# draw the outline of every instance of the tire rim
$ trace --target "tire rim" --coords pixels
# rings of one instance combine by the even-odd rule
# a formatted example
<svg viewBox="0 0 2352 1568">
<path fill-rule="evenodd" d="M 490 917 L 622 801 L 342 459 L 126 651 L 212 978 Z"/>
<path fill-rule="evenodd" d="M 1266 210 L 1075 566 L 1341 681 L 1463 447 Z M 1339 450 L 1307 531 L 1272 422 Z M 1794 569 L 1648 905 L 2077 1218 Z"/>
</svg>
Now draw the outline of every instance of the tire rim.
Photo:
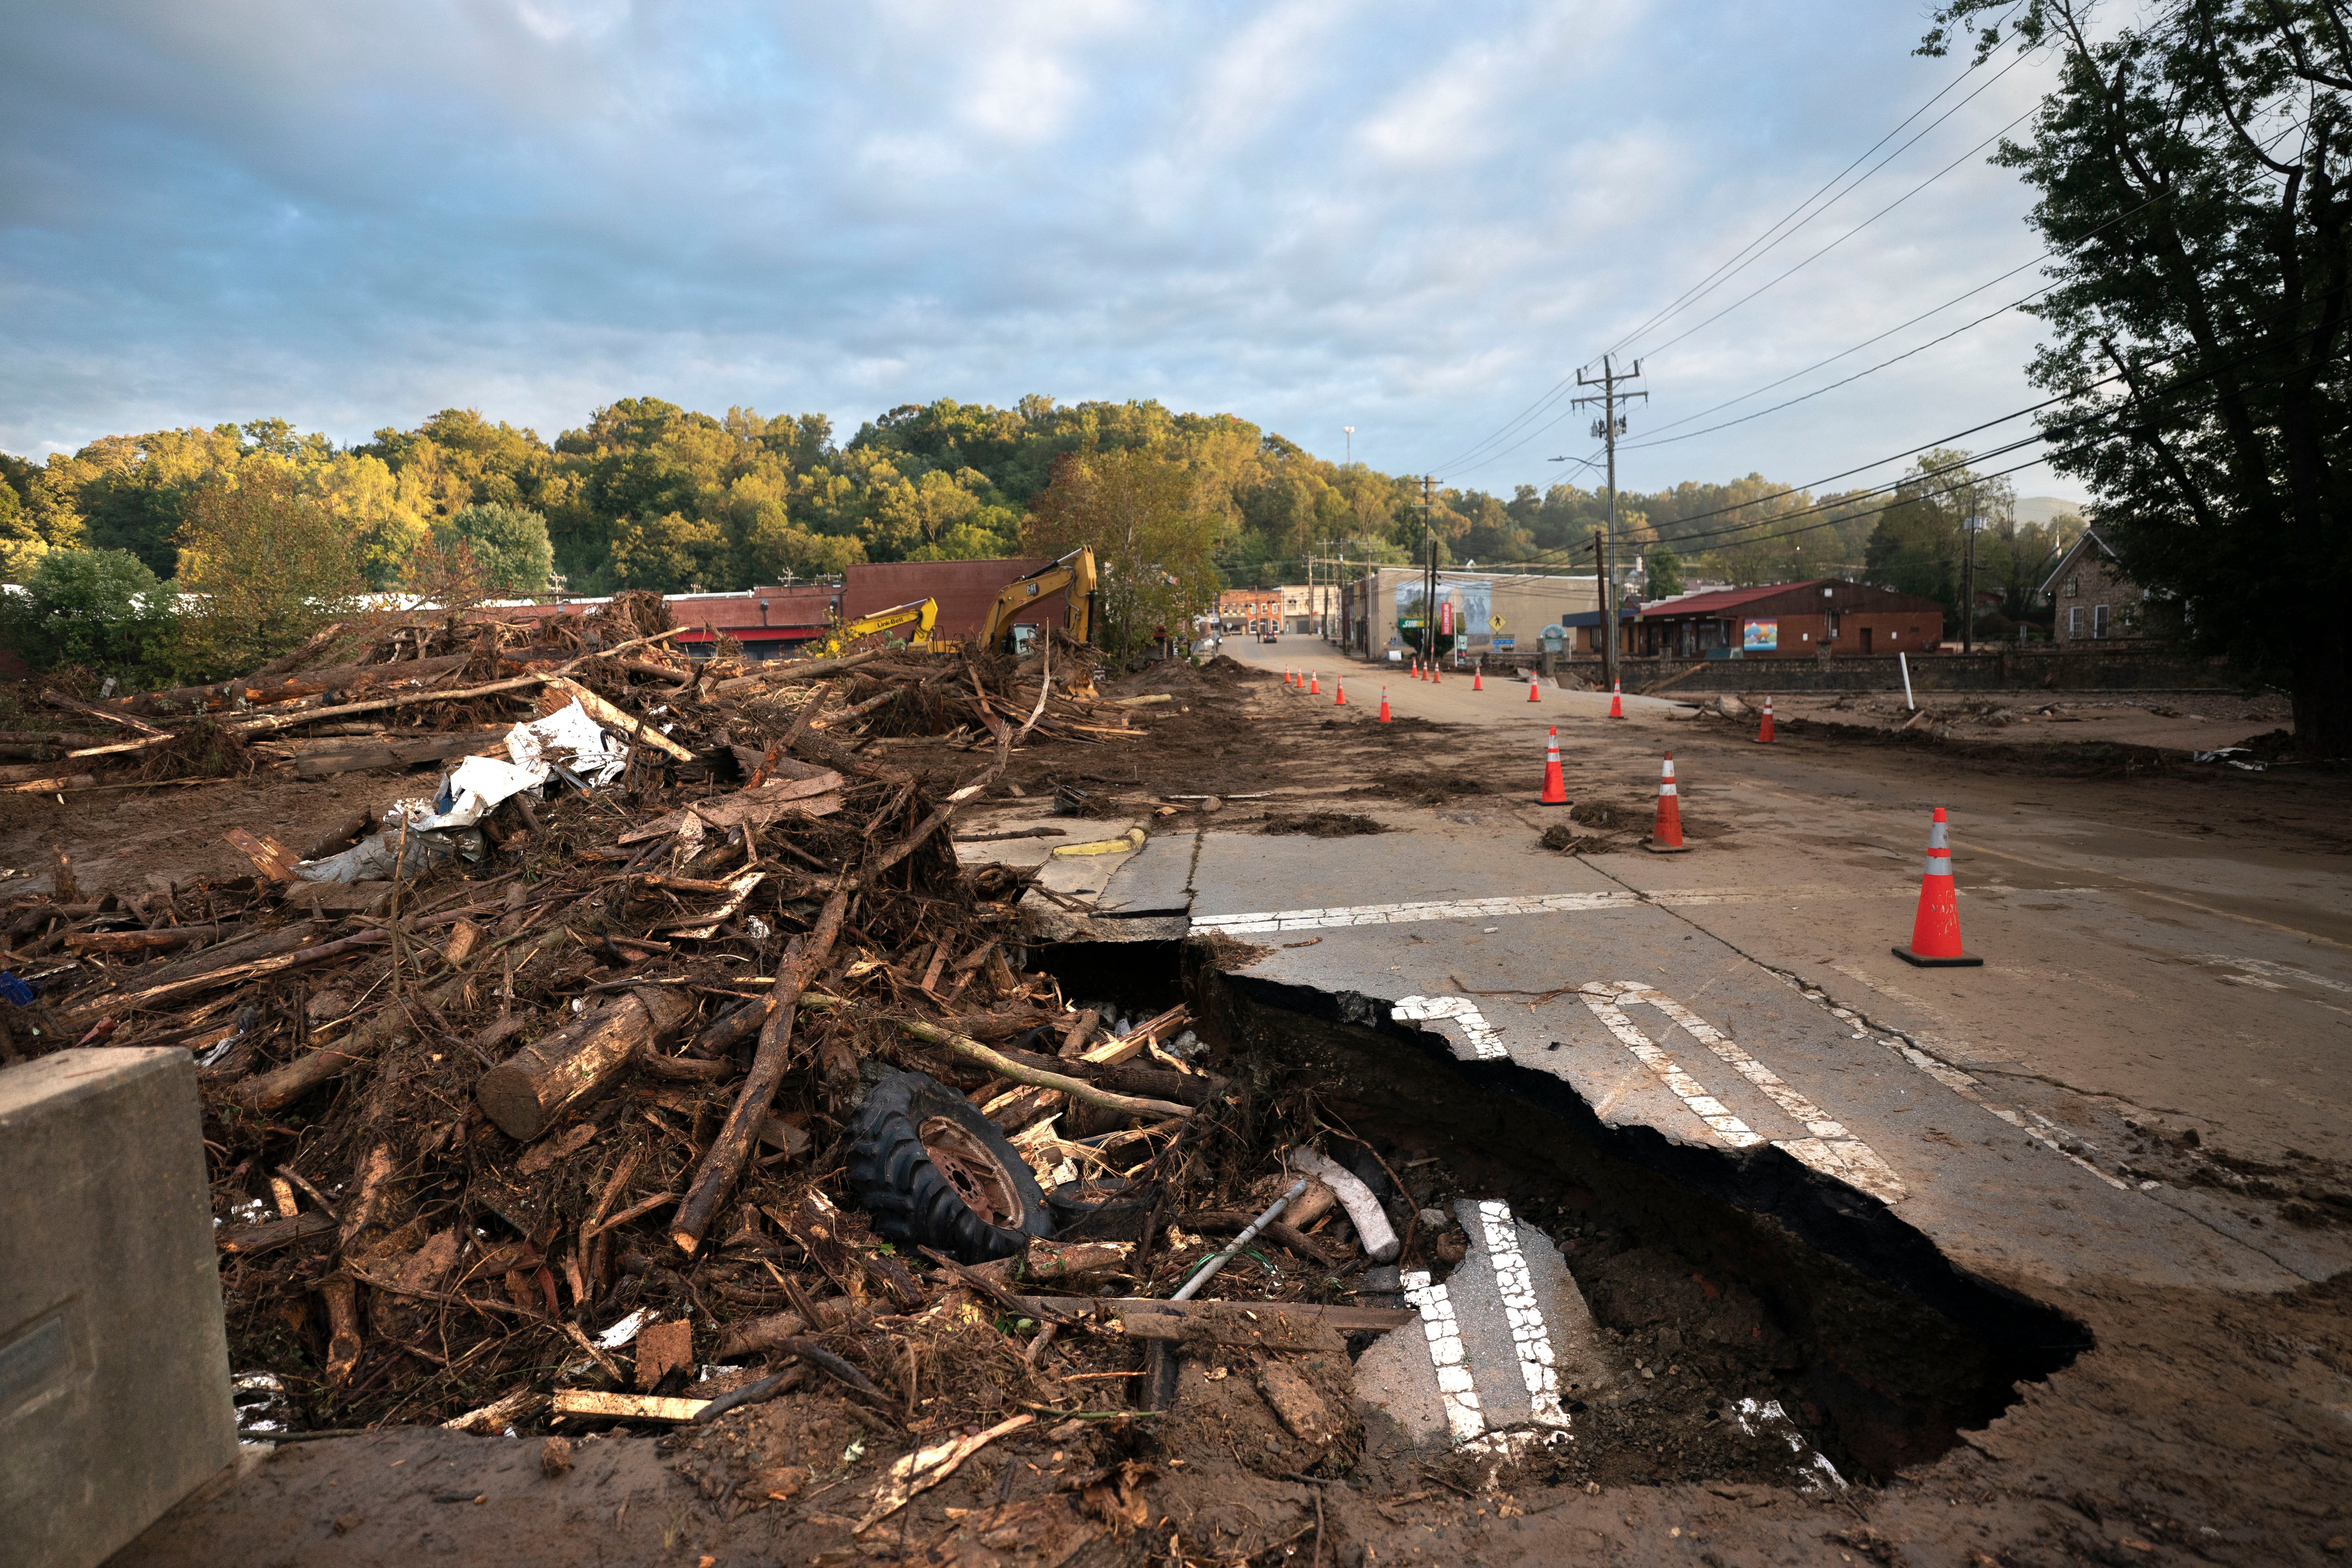
<svg viewBox="0 0 2352 1568">
<path fill-rule="evenodd" d="M 996 1155 L 983 1142 L 951 1116 L 939 1116 L 921 1122 L 918 1134 L 928 1156 L 968 1208 L 984 1222 L 1001 1228 L 1019 1228 L 1025 1215 L 1025 1205 Z"/>
</svg>

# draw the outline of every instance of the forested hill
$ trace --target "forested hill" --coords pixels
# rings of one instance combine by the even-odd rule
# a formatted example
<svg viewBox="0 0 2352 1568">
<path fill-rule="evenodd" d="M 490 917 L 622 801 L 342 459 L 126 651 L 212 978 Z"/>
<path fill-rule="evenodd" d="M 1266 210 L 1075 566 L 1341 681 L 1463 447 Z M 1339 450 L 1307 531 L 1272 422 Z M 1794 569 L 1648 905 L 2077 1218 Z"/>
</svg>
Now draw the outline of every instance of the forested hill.
<svg viewBox="0 0 2352 1568">
<path fill-rule="evenodd" d="M 945 400 L 894 409 L 840 443 L 824 414 L 765 416 L 742 407 L 714 416 L 647 397 L 620 400 L 553 439 L 458 408 L 345 449 L 278 419 L 106 437 L 41 465 L 0 456 L 0 572 L 22 583 L 48 550 L 127 550 L 163 579 L 177 573 L 183 525 L 196 492 L 268 468 L 341 523 L 370 585 L 403 583 L 419 545 L 452 526 L 486 551 L 543 521 L 553 572 L 566 591 L 723 589 L 832 574 L 851 563 L 1018 553 L 1026 515 L 1065 453 L 1139 448 L 1184 469 L 1223 581 L 1243 585 L 1297 580 L 1307 554 L 1343 550 L 1351 561 L 1417 558 L 1424 526 L 1419 478 L 1331 462 L 1233 415 L 1174 413 L 1155 401 L 1061 405 L 1034 395 L 1004 408 Z M 1727 484 L 1687 482 L 1659 493 L 1621 495 L 1621 538 L 1635 552 L 1691 533 L 1702 563 L 1721 574 L 1753 582 L 1861 567 L 1884 499 L 1807 517 L 1826 526 L 1776 531 L 1771 521 L 1816 504 L 1755 474 Z M 1589 537 L 1606 510 L 1598 492 L 1566 484 L 1503 495 L 1442 486 L 1427 516 L 1445 561 L 1590 567 Z M 516 552 L 526 580 L 549 551 Z"/>
</svg>

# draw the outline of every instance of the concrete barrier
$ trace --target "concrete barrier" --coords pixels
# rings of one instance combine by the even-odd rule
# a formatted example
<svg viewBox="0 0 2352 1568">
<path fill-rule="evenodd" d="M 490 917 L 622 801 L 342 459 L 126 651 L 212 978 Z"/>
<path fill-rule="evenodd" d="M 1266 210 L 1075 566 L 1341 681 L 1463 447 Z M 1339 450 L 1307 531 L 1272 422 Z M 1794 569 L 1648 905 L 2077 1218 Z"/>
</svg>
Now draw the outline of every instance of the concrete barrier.
<svg viewBox="0 0 2352 1568">
<path fill-rule="evenodd" d="M 0 1186 L 7 1216 L 0 1227 L 0 1561 L 69 1568 L 101 1563 L 180 1500 L 236 1459 L 236 1439 L 194 1070 L 184 1047 L 68 1050 L 0 1070 Z"/>
</svg>

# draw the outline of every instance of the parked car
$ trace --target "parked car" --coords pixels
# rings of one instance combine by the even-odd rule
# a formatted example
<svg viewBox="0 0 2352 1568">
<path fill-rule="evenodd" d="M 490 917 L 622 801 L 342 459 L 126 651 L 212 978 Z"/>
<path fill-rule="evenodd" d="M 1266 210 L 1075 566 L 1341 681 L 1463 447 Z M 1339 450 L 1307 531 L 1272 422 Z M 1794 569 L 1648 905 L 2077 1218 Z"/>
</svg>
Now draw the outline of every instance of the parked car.
<svg viewBox="0 0 2352 1568">
<path fill-rule="evenodd" d="M 1270 627 L 1261 632 L 1259 639 L 1262 643 L 1271 644 L 1278 642 L 1278 632 L 1275 629 Z"/>
</svg>

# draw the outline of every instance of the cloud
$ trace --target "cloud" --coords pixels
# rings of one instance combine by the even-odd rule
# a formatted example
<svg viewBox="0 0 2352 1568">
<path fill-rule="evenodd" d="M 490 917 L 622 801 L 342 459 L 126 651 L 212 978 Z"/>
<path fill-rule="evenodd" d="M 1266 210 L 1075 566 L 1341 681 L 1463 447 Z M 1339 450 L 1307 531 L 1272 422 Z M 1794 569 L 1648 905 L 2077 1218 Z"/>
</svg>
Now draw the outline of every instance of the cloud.
<svg viewBox="0 0 2352 1568">
<path fill-rule="evenodd" d="M 905 0 L 852 8 L 727 0 L 687 9 L 607 0 L 391 0 L 354 10 L 263 0 L 46 6 L 0 0 L 0 448 L 37 454 L 112 432 L 278 414 L 348 440 L 459 404 L 555 433 L 619 395 L 831 413 L 840 429 L 904 400 L 1131 397 L 1237 413 L 1324 451 L 1353 423 L 1357 456 L 1396 471 L 1434 468 L 1472 446 L 1770 224 L 1959 68 L 1908 57 L 1916 19 L 1812 5 L 1663 13 L 1632 0 L 1435 10 L 1394 0 L 1289 0 L 1256 8 Z M 2014 178 L 1974 162 L 1734 315 L 1645 361 L 1659 425 L 1805 363 L 2033 255 Z M 1802 479 L 2022 405 L 2032 326 L 2012 317 L 1803 409 L 1628 458 L 1628 483 L 1763 470 Z M 2041 79 L 2018 71 L 1771 258 L 1795 260 L 2021 110 Z M 1570 419 L 1456 477 L 1495 488 L 1558 479 Z"/>
</svg>

